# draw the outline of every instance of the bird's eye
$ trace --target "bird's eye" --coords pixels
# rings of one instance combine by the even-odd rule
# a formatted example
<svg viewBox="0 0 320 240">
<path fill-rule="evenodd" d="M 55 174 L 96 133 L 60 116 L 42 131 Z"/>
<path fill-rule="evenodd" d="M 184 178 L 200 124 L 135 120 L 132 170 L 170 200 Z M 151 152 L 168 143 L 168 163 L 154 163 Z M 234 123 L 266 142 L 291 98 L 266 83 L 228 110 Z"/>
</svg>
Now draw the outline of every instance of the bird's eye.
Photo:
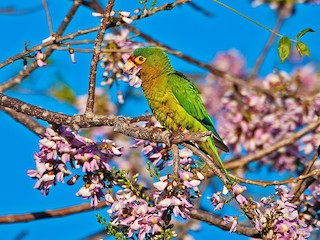
<svg viewBox="0 0 320 240">
<path fill-rule="evenodd" d="M 139 57 L 136 57 L 134 61 L 135 61 L 136 64 L 143 64 L 146 60 L 146 58 L 142 56 L 137 56 Z"/>
</svg>

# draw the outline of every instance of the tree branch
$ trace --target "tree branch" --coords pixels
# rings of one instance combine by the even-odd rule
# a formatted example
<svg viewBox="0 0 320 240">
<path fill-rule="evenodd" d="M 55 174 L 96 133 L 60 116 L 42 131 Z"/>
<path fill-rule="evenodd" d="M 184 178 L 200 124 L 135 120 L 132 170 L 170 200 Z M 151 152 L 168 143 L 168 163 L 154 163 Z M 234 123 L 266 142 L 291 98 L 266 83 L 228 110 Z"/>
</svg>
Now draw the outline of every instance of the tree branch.
<svg viewBox="0 0 320 240">
<path fill-rule="evenodd" d="M 50 35 L 54 34 L 53 33 L 52 24 L 49 10 L 47 4 L 46 0 L 42 0 L 42 3 L 46 14 L 48 27 L 49 29 Z"/>
<path fill-rule="evenodd" d="M 173 134 L 169 131 L 161 128 L 148 128 L 135 126 L 132 125 L 133 119 L 129 117 L 117 116 L 93 115 L 87 116 L 87 114 L 70 116 L 65 114 L 47 110 L 24 102 L 16 98 L 10 97 L 0 92 L 0 105 L 4 108 L 8 108 L 17 112 L 43 120 L 51 124 L 60 124 L 70 126 L 76 129 L 103 126 L 113 126 L 115 131 L 134 138 L 143 139 L 153 142 L 162 142 L 169 146 L 171 145 L 171 142 L 176 144 L 187 141 L 204 141 L 206 136 L 212 133 L 210 132 L 205 132 L 201 133 L 195 132 L 180 133 L 179 135 Z M 136 118 L 136 120 L 145 120 L 143 115 L 141 118 Z"/>
<path fill-rule="evenodd" d="M 298 199 L 299 199 L 300 196 L 304 191 L 307 186 L 306 182 L 305 184 L 305 179 L 302 178 L 293 189 L 291 193 L 292 194 L 295 196 L 293 200 L 293 202 Z M 311 172 L 310 172 L 316 160 L 318 159 L 320 151 L 319 145 L 317 151 L 314 155 L 311 160 L 308 164 L 303 173 L 300 177 L 306 175 L 308 175 L 313 172 L 317 170 L 319 170 L 320 172 L 320 169 L 317 169 Z M 312 174 L 311 176 L 313 176 Z"/>
<path fill-rule="evenodd" d="M 74 214 L 93 210 L 90 203 L 85 203 L 75 206 L 68 207 L 55 210 L 48 210 L 40 212 L 29 213 L 25 214 L 20 214 L 12 215 L 0 216 L 0 224 L 16 223 L 33 221 L 34 220 L 47 219 L 45 218 L 61 217 L 66 216 Z M 100 201 L 96 207 L 96 209 L 100 209 L 106 207 L 106 205 L 105 201 Z"/>
</svg>

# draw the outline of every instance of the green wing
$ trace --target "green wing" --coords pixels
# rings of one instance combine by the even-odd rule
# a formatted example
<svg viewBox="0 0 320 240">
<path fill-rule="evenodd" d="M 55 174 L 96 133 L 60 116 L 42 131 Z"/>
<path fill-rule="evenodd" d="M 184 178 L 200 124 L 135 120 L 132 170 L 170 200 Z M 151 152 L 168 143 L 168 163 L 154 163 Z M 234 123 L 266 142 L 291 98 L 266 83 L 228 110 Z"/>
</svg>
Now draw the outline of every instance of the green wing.
<svg viewBox="0 0 320 240">
<path fill-rule="evenodd" d="M 189 114 L 195 118 L 204 125 L 207 129 L 213 133 L 214 141 L 215 145 L 222 150 L 228 152 L 229 150 L 227 146 L 225 145 L 215 129 L 212 121 L 206 110 L 201 98 L 199 91 L 193 82 L 186 77 L 186 76 L 179 72 L 177 72 L 168 75 L 168 83 L 171 87 L 173 93 L 180 104 L 187 112 Z"/>
</svg>

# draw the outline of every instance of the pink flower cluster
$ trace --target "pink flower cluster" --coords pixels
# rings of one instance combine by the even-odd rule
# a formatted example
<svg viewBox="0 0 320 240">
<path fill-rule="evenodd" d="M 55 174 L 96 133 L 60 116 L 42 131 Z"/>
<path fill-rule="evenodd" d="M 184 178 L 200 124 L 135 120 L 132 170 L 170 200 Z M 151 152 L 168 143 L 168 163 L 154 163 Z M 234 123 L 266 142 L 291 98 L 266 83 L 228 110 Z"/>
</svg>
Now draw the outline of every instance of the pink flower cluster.
<svg viewBox="0 0 320 240">
<path fill-rule="evenodd" d="M 301 220 L 301 217 L 298 211 L 298 207 L 290 202 L 295 197 L 289 193 L 289 189 L 284 185 L 276 187 L 276 194 L 272 196 L 262 198 L 259 204 L 262 208 L 255 210 L 258 216 L 255 220 L 257 230 L 263 233 L 266 239 L 307 239 L 310 235 L 312 228 L 307 225 L 305 221 Z"/>
<path fill-rule="evenodd" d="M 141 46 L 141 44 L 131 41 L 129 34 L 129 30 L 125 29 L 120 29 L 118 33 L 110 33 L 105 35 L 105 39 L 106 44 L 104 48 L 105 50 L 101 52 L 103 57 L 101 65 L 104 70 L 103 77 L 106 79 L 102 83 L 102 85 L 112 85 L 115 80 L 129 81 L 129 78 L 123 74 L 124 72 L 124 65 L 130 56 L 130 54 L 134 48 Z"/>
<path fill-rule="evenodd" d="M 252 153 L 269 147 L 288 137 L 290 133 L 293 133 L 316 120 L 320 107 L 320 94 L 315 92 L 309 85 L 318 86 L 314 79 L 316 75 L 314 71 L 310 73 L 310 65 L 306 67 L 299 69 L 290 77 L 287 73 L 283 72 L 276 74 L 269 74 L 261 83 L 262 87 L 270 90 L 274 94 L 270 95 L 240 87 L 226 91 L 221 101 L 222 107 L 218 116 L 219 126 L 219 133 L 231 150 L 237 157 L 244 153 Z M 296 142 L 281 148 L 262 160 L 266 163 L 270 164 L 276 169 L 280 171 L 288 170 L 292 171 L 296 170 L 298 166 L 305 163 L 305 154 L 309 154 L 315 151 L 320 143 L 320 131 L 318 128 L 314 133 L 303 137 L 301 142 Z M 215 100 L 211 98 L 206 98 L 207 105 L 213 104 L 216 110 Z"/>
<path fill-rule="evenodd" d="M 40 190 L 43 195 L 48 195 L 50 188 L 58 182 L 64 182 L 64 177 L 73 174 L 68 168 L 81 168 L 84 175 L 83 176 L 84 185 L 77 193 L 77 195 L 85 199 L 91 198 L 91 203 L 93 207 L 97 205 L 100 198 L 104 198 L 103 190 L 105 187 L 106 174 L 110 171 L 110 159 L 121 155 L 120 148 L 116 147 L 113 142 L 106 140 L 102 142 L 96 143 L 90 139 L 81 136 L 73 132 L 69 127 L 62 126 L 56 131 L 50 128 L 47 128 L 45 133 L 39 143 L 40 151 L 34 155 L 36 164 L 36 170 L 29 170 L 28 175 L 33 178 L 38 179 L 34 187 Z M 68 184 L 74 184 L 79 177 L 78 175 L 74 175 L 68 182 Z"/>
<path fill-rule="evenodd" d="M 187 171 L 180 171 L 179 174 L 180 178 L 176 179 L 170 174 L 159 178 L 160 181 L 154 183 L 155 190 L 147 197 L 139 192 L 131 190 L 127 188 L 117 191 L 114 198 L 110 193 L 106 193 L 106 199 L 107 205 L 111 206 L 108 212 L 111 218 L 111 225 L 116 227 L 130 237 L 137 233 L 139 239 L 146 239 L 146 236 L 153 238 L 158 235 L 164 234 L 164 232 L 172 227 L 170 223 L 172 214 L 176 217 L 180 216 L 185 219 L 189 218 L 188 214 L 193 205 L 190 200 L 191 192 L 198 191 L 198 186 L 200 183 L 199 177 Z"/>
<path fill-rule="evenodd" d="M 207 76 L 206 83 L 201 86 L 205 104 L 209 114 L 216 116 L 218 121 L 219 133 L 234 154 L 238 157 L 245 153 L 252 153 L 269 147 L 288 137 L 292 133 L 317 120 L 320 110 L 320 93 L 319 95 L 320 84 L 314 66 L 310 64 L 303 67 L 298 68 L 290 74 L 284 72 L 272 73 L 268 75 L 261 81 L 257 81 L 262 87 L 269 90 L 272 94 L 267 94 L 247 88 L 239 86 L 235 87 L 222 80 L 218 80 L 211 75 Z M 280 171 L 295 171 L 300 165 L 305 164 L 306 157 L 316 150 L 320 142 L 320 127 L 314 132 L 303 137 L 300 142 L 296 142 L 285 147 L 281 148 L 263 159 L 263 162 L 271 164 L 274 168 Z M 219 53 L 212 64 L 219 69 L 237 76 L 243 76 L 245 73 L 245 66 L 243 58 L 238 52 L 231 50 L 225 53 Z"/>
<path fill-rule="evenodd" d="M 255 223 L 255 227 L 262 235 L 264 239 L 307 239 L 314 228 L 309 224 L 307 224 L 307 219 L 303 219 L 303 214 L 298 211 L 300 209 L 296 205 L 292 203 L 294 196 L 289 193 L 289 189 L 283 185 L 276 187 L 276 192 L 274 195 L 267 197 L 263 197 L 258 203 L 251 198 L 247 199 L 240 194 L 247 188 L 235 183 L 232 189 L 236 199 L 239 204 L 246 212 L 246 214 L 250 216 Z M 225 216 L 224 219 L 225 224 L 230 224 L 231 226 L 229 232 L 233 232 L 236 231 L 239 217 L 235 216 Z M 211 199 L 212 204 L 215 206 L 223 205 L 226 201 L 221 195 L 221 193 L 214 193 Z"/>
<path fill-rule="evenodd" d="M 111 224 L 115 226 L 125 232 L 128 237 L 132 237 L 135 232 L 138 231 L 138 239 L 145 239 L 146 235 L 150 233 L 150 231 L 152 235 L 155 235 L 162 231 L 165 226 L 165 222 L 162 218 L 162 212 L 157 210 L 157 207 L 153 206 L 150 206 L 148 202 L 144 199 L 137 197 L 132 191 L 127 189 L 117 191 L 115 198 L 113 198 L 111 194 L 106 194 L 106 199 L 107 205 L 111 205 L 111 208 L 107 211 L 112 219 Z"/>
<path fill-rule="evenodd" d="M 151 142 L 144 140 L 139 139 L 135 139 L 135 143 L 131 146 L 133 148 L 142 147 L 141 153 L 142 152 L 148 159 L 148 160 L 160 170 L 164 169 L 167 166 L 172 164 L 170 159 L 169 158 L 169 151 L 170 149 L 163 143 L 157 143 Z M 140 124 L 140 126 L 145 127 L 161 127 L 160 123 L 156 121 L 151 121 L 147 122 L 144 122 Z"/>
</svg>

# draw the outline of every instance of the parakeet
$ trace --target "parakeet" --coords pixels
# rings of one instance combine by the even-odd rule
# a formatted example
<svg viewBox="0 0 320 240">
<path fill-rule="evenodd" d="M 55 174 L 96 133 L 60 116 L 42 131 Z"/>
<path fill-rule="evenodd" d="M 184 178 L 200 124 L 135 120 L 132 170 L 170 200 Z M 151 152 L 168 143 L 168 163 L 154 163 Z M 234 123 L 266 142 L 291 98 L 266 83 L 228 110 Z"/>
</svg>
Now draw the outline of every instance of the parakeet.
<svg viewBox="0 0 320 240">
<path fill-rule="evenodd" d="M 130 72 L 134 69 L 140 69 L 137 75 L 142 81 L 142 89 L 155 118 L 166 128 L 173 131 L 178 130 L 196 132 L 211 131 L 213 135 L 204 142 L 197 143 L 201 150 L 208 154 L 225 173 L 229 179 L 228 173 L 224 167 L 217 150 L 217 147 L 224 151 L 229 152 L 228 148 L 218 134 L 211 119 L 206 110 L 200 95 L 199 91 L 193 82 L 184 75 L 173 68 L 166 53 L 159 48 L 136 48 L 125 65 L 125 70 Z"/>
</svg>

